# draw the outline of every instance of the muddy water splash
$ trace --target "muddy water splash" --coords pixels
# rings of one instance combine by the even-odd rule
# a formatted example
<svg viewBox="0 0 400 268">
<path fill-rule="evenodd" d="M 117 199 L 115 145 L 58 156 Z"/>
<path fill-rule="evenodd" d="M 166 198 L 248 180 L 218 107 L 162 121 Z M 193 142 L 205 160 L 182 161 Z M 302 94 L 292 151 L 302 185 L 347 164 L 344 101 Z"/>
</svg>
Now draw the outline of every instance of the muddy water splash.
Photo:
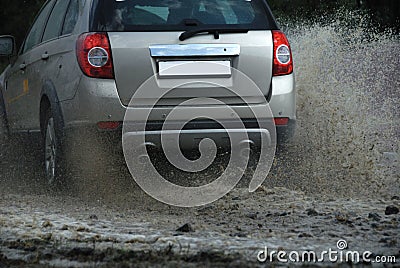
<svg viewBox="0 0 400 268">
<path fill-rule="evenodd" d="M 294 140 L 278 157 L 278 171 L 270 175 L 270 180 L 275 184 L 303 190 L 310 193 L 324 193 L 330 196 L 340 196 L 389 195 L 400 194 L 399 170 L 398 161 L 400 128 L 400 48 L 399 37 L 386 33 L 378 33 L 364 25 L 364 17 L 338 19 L 329 24 L 322 25 L 318 23 L 308 26 L 289 27 L 286 31 L 291 41 L 296 67 L 298 102 L 298 129 Z M 388 154 L 390 159 L 389 163 L 383 163 Z"/>
<path fill-rule="evenodd" d="M 298 128 L 293 142 L 281 148 L 274 165 L 273 169 L 265 183 L 268 187 L 281 186 L 296 190 L 304 190 L 307 194 L 324 195 L 331 197 L 362 197 L 366 196 L 389 197 L 400 194 L 399 162 L 394 161 L 400 152 L 400 45 L 399 37 L 386 33 L 378 33 L 366 25 L 363 17 L 354 18 L 353 14 L 337 15 L 331 23 L 317 23 L 305 25 L 297 25 L 284 28 L 291 42 L 295 60 L 298 100 Z M 35 193 L 43 191 L 42 183 L 40 141 L 30 143 L 29 138 L 25 138 L 13 144 L 0 140 L 0 190 L 9 191 Z M 100 178 L 90 175 L 86 176 L 88 187 L 83 187 L 81 181 L 78 185 L 85 193 L 80 195 L 96 198 L 101 195 L 114 202 L 116 198 L 123 199 L 127 193 L 133 192 L 132 179 L 118 167 L 113 167 L 112 174 Z M 93 165 L 81 160 L 93 170 L 106 169 L 98 159 L 108 159 L 109 149 L 106 154 L 96 153 Z M 36 148 L 28 153 L 25 148 Z M 141 193 L 137 199 L 143 198 Z"/>
</svg>

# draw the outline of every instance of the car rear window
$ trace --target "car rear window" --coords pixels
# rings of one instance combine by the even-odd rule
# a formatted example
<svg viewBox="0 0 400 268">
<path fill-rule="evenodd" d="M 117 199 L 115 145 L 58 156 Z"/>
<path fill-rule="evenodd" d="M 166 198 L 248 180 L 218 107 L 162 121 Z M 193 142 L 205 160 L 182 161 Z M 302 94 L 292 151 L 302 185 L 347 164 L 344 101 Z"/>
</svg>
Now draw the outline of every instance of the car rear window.
<svg viewBox="0 0 400 268">
<path fill-rule="evenodd" d="M 164 31 L 185 30 L 192 29 L 194 26 L 234 28 L 259 29 L 270 29 L 271 19 L 266 5 L 263 0 L 124 0 L 94 0 L 91 17 L 91 31 Z"/>
</svg>

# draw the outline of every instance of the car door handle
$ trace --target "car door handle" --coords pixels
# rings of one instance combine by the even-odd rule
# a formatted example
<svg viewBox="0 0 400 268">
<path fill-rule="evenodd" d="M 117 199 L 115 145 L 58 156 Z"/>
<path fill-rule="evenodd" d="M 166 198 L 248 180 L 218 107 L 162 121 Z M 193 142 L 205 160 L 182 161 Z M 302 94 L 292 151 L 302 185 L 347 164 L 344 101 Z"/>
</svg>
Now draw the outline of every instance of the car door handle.
<svg viewBox="0 0 400 268">
<path fill-rule="evenodd" d="M 25 70 L 27 66 L 25 63 L 23 63 L 19 65 L 19 69 L 21 70 Z"/>
<path fill-rule="evenodd" d="M 46 60 L 49 59 L 49 55 L 46 51 L 46 53 L 42 54 L 42 57 L 41 55 L 42 60 Z"/>
</svg>

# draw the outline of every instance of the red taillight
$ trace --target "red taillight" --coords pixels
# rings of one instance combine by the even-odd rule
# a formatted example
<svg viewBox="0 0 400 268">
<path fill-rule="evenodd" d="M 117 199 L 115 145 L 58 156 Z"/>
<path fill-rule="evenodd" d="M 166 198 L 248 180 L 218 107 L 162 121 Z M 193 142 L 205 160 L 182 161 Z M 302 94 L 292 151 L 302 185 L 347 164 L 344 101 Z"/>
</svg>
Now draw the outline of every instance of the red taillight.
<svg viewBox="0 0 400 268">
<path fill-rule="evenodd" d="M 86 33 L 81 35 L 78 39 L 77 44 L 77 56 L 78 62 L 84 74 L 90 77 L 98 78 L 114 79 L 113 65 L 112 60 L 110 43 L 108 37 L 106 33 Z"/>
<path fill-rule="evenodd" d="M 273 74 L 273 76 L 277 76 L 291 74 L 293 71 L 293 62 L 291 50 L 289 42 L 284 33 L 278 30 L 273 30 L 272 32 L 273 36 L 274 48 Z"/>
<path fill-rule="evenodd" d="M 289 121 L 289 118 L 274 118 L 275 125 L 280 126 L 287 125 Z"/>
</svg>

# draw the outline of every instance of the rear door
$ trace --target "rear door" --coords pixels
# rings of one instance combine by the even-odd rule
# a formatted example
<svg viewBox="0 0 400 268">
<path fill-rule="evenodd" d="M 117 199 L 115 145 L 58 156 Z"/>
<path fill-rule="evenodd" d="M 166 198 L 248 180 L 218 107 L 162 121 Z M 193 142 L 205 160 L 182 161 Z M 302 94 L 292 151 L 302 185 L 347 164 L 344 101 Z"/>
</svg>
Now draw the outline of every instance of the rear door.
<svg viewBox="0 0 400 268">
<path fill-rule="evenodd" d="M 43 83 L 51 83 L 57 93 L 58 100 L 61 101 L 73 98 L 77 84 L 81 76 L 76 76 L 76 58 L 75 54 L 76 40 L 76 36 L 72 35 L 74 29 L 79 16 L 79 0 L 57 0 L 47 23 L 43 38 L 43 43 L 41 50 L 40 58 L 37 62 L 37 69 L 41 69 L 41 79 Z M 40 95 L 41 92 L 36 92 Z"/>
<path fill-rule="evenodd" d="M 266 96 L 270 89 L 272 74 L 273 44 L 271 30 L 277 28 L 264 1 L 260 0 L 204 0 L 144 1 L 138 0 L 122 1 L 96 0 L 93 7 L 92 31 L 104 30 L 108 32 L 111 44 L 116 83 L 121 101 L 124 105 L 128 105 L 132 96 L 142 83 L 156 74 L 157 84 L 162 91 L 172 85 L 183 84 L 189 81 L 199 81 L 208 80 L 208 84 L 191 84 L 175 90 L 157 104 L 162 105 L 176 105 L 187 99 L 195 97 L 210 97 L 219 99 L 228 104 L 242 104 L 243 100 L 225 88 L 230 88 L 235 81 L 235 77 L 230 67 L 237 69 L 251 78 Z M 199 63 L 207 68 L 180 68 L 173 68 L 174 72 L 168 72 L 168 69 L 184 63 Z M 181 41 L 179 38 L 184 31 L 200 30 L 200 32 Z M 265 102 L 265 98 L 249 98 L 250 102 L 255 103 Z M 143 105 L 155 102 L 150 98 L 141 100 Z M 212 64 L 216 64 L 216 68 L 211 68 Z M 228 33 L 237 30 L 239 33 Z"/>
<path fill-rule="evenodd" d="M 44 83 L 53 80 L 58 70 L 58 66 L 56 64 L 58 60 L 56 55 L 60 53 L 59 49 L 53 46 L 58 40 L 67 8 L 70 1 L 68 0 L 56 0 L 46 20 L 40 44 L 32 50 L 28 73 L 28 79 L 30 82 L 29 94 L 26 99 L 27 104 L 23 111 L 24 116 L 29 124 L 27 124 L 27 129 L 34 129 L 38 130 L 40 126 L 40 101 Z"/>
<path fill-rule="evenodd" d="M 32 116 L 31 112 L 34 105 L 35 91 L 40 85 L 40 69 L 35 69 L 34 64 L 37 60 L 40 50 L 40 44 L 48 16 L 54 4 L 55 0 L 49 0 L 41 10 L 25 40 L 19 56 L 9 72 L 9 77 L 6 77 L 7 85 L 6 98 L 7 116 L 9 123 L 10 130 L 16 131 L 33 129 L 32 128 L 37 120 L 32 120 Z M 35 115 L 38 119 L 39 112 L 37 111 Z"/>
</svg>

